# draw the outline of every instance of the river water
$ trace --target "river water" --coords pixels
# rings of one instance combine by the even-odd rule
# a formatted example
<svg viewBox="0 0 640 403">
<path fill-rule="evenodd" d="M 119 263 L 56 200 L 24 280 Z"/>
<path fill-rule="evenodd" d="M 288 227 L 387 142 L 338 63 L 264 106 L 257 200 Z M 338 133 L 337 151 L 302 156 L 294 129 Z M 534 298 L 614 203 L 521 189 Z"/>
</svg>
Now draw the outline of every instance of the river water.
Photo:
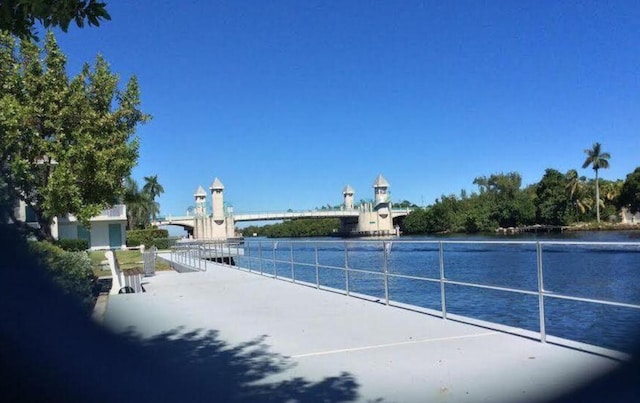
<svg viewBox="0 0 640 403">
<path fill-rule="evenodd" d="M 385 265 L 389 274 L 422 278 L 388 276 L 389 300 L 441 311 L 441 283 L 423 278 L 438 280 L 440 276 L 440 254 L 438 241 L 442 241 L 444 276 L 446 280 L 538 292 L 537 252 L 535 243 L 488 243 L 484 241 L 610 242 L 635 243 L 626 245 L 576 244 L 542 244 L 543 283 L 545 291 L 563 295 L 640 305 L 640 232 L 574 232 L 561 234 L 523 235 L 505 237 L 457 235 L 437 237 L 405 237 L 389 239 L 386 257 L 381 239 L 351 239 L 321 238 L 269 239 L 259 238 L 245 239 L 245 255 L 236 262 L 239 266 L 301 281 L 342 290 L 348 285 L 350 292 L 365 294 L 385 300 L 384 273 Z M 640 321 L 640 309 L 635 309 L 548 297 L 544 297 L 545 326 L 547 335 L 554 336 L 628 352 L 637 344 Z M 539 296 L 511 292 L 445 284 L 446 310 L 450 313 L 534 331 L 540 331 Z M 342 269 L 346 265 L 355 270 L 347 276 Z M 319 269 L 316 275 L 316 255 Z"/>
</svg>

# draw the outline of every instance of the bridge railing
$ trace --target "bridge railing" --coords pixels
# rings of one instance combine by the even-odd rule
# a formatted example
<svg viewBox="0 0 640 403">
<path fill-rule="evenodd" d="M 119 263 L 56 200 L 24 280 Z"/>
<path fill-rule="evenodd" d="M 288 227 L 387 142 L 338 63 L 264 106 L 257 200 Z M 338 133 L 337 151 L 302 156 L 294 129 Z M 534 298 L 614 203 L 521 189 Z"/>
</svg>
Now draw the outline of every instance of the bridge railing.
<svg viewBox="0 0 640 403">
<path fill-rule="evenodd" d="M 420 310 L 443 318 L 473 323 L 474 318 L 493 323 L 492 327 L 502 330 L 501 319 L 509 318 L 508 328 L 522 328 L 522 335 L 547 342 L 547 324 L 552 323 L 555 333 L 563 334 L 563 320 L 576 312 L 575 304 L 587 304 L 606 320 L 610 309 L 634 312 L 629 317 L 640 318 L 639 274 L 632 274 L 633 268 L 640 267 L 640 243 L 521 241 L 332 241 L 247 240 L 243 244 L 220 241 L 185 244 L 174 250 L 182 261 L 200 270 L 206 270 L 205 260 L 215 260 L 229 266 L 282 280 L 357 297 L 375 300 L 384 304 Z M 599 285 L 615 281 L 606 274 L 594 274 L 597 266 L 601 262 L 611 265 L 621 264 L 631 266 L 626 272 L 630 279 L 619 279 L 623 291 L 619 292 Z M 482 304 L 474 303 L 482 292 L 485 297 Z M 585 278 L 584 266 L 594 278 Z M 569 301 L 569 308 L 562 305 L 558 301 Z M 612 268 L 604 267 L 604 273 L 610 273 Z M 561 343 L 555 335 L 552 341 Z"/>
</svg>

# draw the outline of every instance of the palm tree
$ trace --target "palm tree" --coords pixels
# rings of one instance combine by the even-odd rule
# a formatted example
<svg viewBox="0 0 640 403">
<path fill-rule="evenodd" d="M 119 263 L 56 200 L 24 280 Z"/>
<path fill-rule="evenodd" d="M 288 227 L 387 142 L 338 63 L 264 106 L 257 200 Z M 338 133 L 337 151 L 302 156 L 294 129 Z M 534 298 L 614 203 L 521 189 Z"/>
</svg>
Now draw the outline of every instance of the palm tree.
<svg viewBox="0 0 640 403">
<path fill-rule="evenodd" d="M 599 185 L 598 171 L 600 168 L 607 169 L 609 166 L 609 159 L 611 158 L 610 154 L 606 152 L 602 152 L 600 143 L 597 142 L 593 144 L 593 148 L 584 150 L 585 154 L 588 156 L 582 166 L 583 169 L 591 165 L 593 170 L 595 171 L 596 197 L 596 208 L 597 222 L 600 223 L 600 208 Z"/>
<path fill-rule="evenodd" d="M 143 191 L 140 191 L 138 185 L 134 179 L 130 177 L 126 177 L 124 186 L 125 190 L 123 200 L 127 207 L 127 225 L 129 229 L 142 228 L 148 227 L 150 223 L 150 217 L 155 217 L 159 212 L 159 207 L 158 203 L 154 201 L 150 194 Z"/>
<path fill-rule="evenodd" d="M 571 204 L 575 209 L 577 219 L 588 211 L 591 211 L 593 206 L 593 199 L 588 195 L 587 188 L 586 179 L 584 176 L 580 177 L 575 169 L 571 169 L 565 174 L 566 186 L 566 192 Z"/>
<path fill-rule="evenodd" d="M 154 199 L 161 194 L 164 193 L 164 189 L 162 185 L 158 183 L 158 178 L 157 174 L 152 176 L 144 177 L 145 184 L 143 187 L 142 191 L 150 195 L 152 199 Z"/>
<path fill-rule="evenodd" d="M 155 198 L 162 193 L 164 193 L 164 188 L 158 181 L 157 174 L 152 176 L 144 177 L 145 185 L 143 186 L 142 193 L 146 195 L 151 199 L 150 212 L 152 218 L 155 222 L 156 217 L 159 212 L 159 203 L 155 202 Z"/>
</svg>

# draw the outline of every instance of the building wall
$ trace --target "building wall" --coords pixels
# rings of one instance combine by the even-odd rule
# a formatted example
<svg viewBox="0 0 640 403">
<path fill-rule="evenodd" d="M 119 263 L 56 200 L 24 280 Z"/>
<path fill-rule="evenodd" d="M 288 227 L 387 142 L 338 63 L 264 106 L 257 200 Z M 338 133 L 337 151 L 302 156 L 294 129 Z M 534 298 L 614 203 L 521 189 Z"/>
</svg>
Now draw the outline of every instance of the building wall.
<svg viewBox="0 0 640 403">
<path fill-rule="evenodd" d="M 122 249 L 126 248 L 126 221 L 122 222 L 113 221 L 111 222 L 104 221 L 102 222 L 92 222 L 90 231 L 91 241 L 90 249 L 93 250 L 110 249 L 109 240 L 109 224 L 120 224 L 121 232 L 120 248 Z"/>
<path fill-rule="evenodd" d="M 212 207 L 213 211 L 212 214 L 216 221 L 223 221 L 225 217 L 224 210 L 224 205 L 223 192 L 218 189 L 214 189 L 212 193 Z"/>
<path fill-rule="evenodd" d="M 625 224 L 640 224 L 640 212 L 636 212 L 634 215 L 625 208 L 621 208 L 621 222 Z"/>
<path fill-rule="evenodd" d="M 78 236 L 77 226 L 77 222 L 68 222 L 60 221 L 58 224 L 58 239 L 76 239 Z"/>
<path fill-rule="evenodd" d="M 357 230 L 358 232 L 373 233 L 390 233 L 394 232 L 392 215 L 387 204 L 383 204 L 372 210 L 365 209 L 360 212 L 359 220 Z"/>
<path fill-rule="evenodd" d="M 202 218 L 195 218 L 195 224 L 193 233 L 195 239 L 225 239 L 234 236 L 234 221 L 228 218 L 223 218 L 222 220 L 214 219 L 214 217 L 204 217 Z"/>
<path fill-rule="evenodd" d="M 91 223 L 90 235 L 91 243 L 90 247 L 92 250 L 97 249 L 109 249 L 109 222 L 100 222 L 98 223 Z"/>
</svg>

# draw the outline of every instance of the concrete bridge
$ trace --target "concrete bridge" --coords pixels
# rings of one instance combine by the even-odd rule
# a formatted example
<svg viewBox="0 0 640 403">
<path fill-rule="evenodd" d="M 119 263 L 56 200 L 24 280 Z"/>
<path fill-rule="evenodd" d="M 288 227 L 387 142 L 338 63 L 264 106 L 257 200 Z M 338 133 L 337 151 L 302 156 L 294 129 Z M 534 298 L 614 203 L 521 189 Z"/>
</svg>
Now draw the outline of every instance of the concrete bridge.
<svg viewBox="0 0 640 403">
<path fill-rule="evenodd" d="M 339 218 L 341 222 L 341 232 L 345 235 L 398 235 L 398 220 L 410 213 L 412 209 L 406 208 L 393 208 L 388 193 L 389 184 L 383 176 L 379 175 L 373 184 L 374 192 L 374 202 L 362 204 L 358 206 L 354 206 L 354 197 L 355 191 L 348 184 L 343 190 L 344 202 L 340 209 L 332 210 L 317 210 L 274 212 L 265 212 L 234 214 L 232 208 L 224 208 L 223 195 L 224 187 L 219 179 L 215 178 L 210 188 L 212 200 L 212 214 L 207 213 L 206 202 L 207 194 L 200 185 L 194 194 L 196 205 L 194 215 L 160 217 L 151 224 L 156 225 L 176 225 L 185 228 L 194 239 L 227 239 L 235 236 L 235 222 L 296 219 L 305 218 L 315 219 L 328 218 Z"/>
</svg>

